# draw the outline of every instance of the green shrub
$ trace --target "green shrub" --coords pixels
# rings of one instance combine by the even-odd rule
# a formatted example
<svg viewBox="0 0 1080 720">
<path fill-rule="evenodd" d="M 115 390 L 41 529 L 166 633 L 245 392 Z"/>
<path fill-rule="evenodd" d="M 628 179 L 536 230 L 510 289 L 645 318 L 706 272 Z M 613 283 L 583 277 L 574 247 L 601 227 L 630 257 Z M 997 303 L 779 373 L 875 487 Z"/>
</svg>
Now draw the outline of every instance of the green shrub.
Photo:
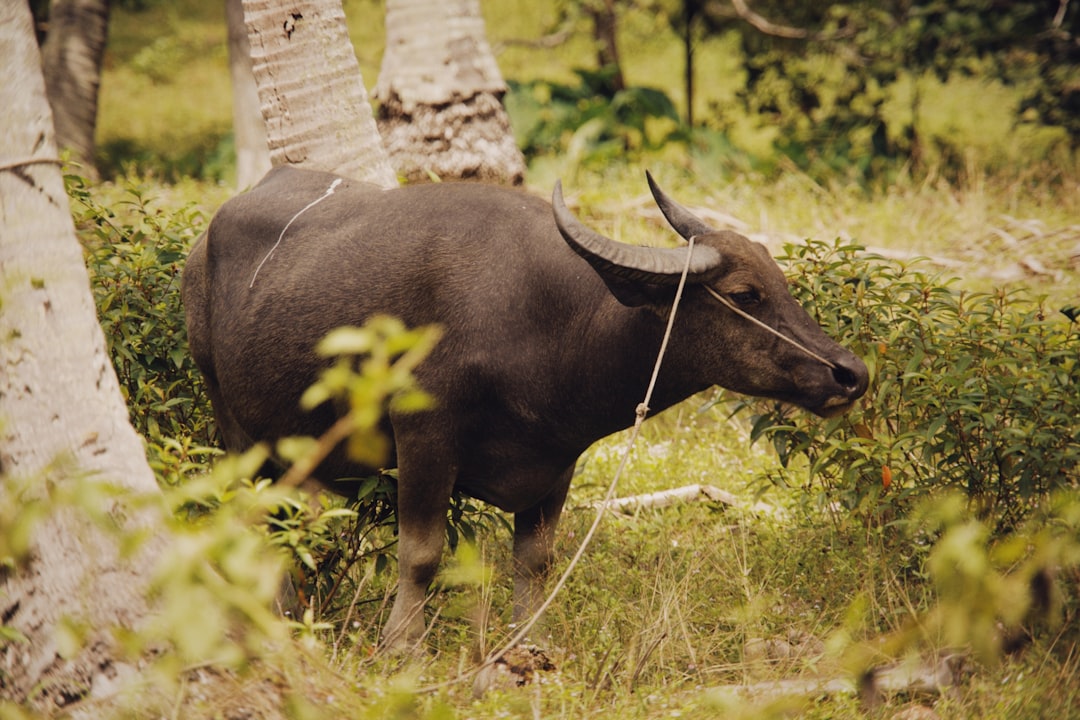
<svg viewBox="0 0 1080 720">
<path fill-rule="evenodd" d="M 83 178 L 67 175 L 67 185 L 74 218 L 85 252 L 98 316 L 134 427 L 162 454 L 169 454 L 177 472 L 193 459 L 204 457 L 213 433 L 212 417 L 200 374 L 189 353 L 180 291 L 181 269 L 189 247 L 207 221 L 191 204 L 173 212 L 157 206 L 135 184 L 125 187 L 125 199 L 110 209 L 94 198 Z"/>
<path fill-rule="evenodd" d="M 685 138 L 685 133 L 673 101 L 661 90 L 644 87 L 630 87 L 616 91 L 611 88 L 611 70 L 591 71 L 577 69 L 580 84 L 572 86 L 539 80 L 526 83 L 510 81 L 506 103 L 519 144 L 528 159 L 543 154 L 567 155 L 581 162 L 601 165 L 637 152 L 660 149 L 667 142 Z"/>
<path fill-rule="evenodd" d="M 843 417 L 823 420 L 757 404 L 751 439 L 769 438 L 786 469 L 796 457 L 806 459 L 814 499 L 823 506 L 837 503 L 850 510 L 872 512 L 884 505 L 900 510 L 944 487 L 964 492 L 978 515 L 1000 531 L 1012 527 L 1055 490 L 1076 486 L 1080 464 L 1080 385 L 1080 340 L 1074 307 L 1055 311 L 1026 291 L 965 293 L 937 277 L 922 272 L 918 263 L 907 265 L 863 254 L 859 246 L 809 242 L 787 247 L 784 258 L 795 294 L 831 335 L 863 357 L 871 372 L 871 387 L 854 411 Z M 795 476 L 783 468 L 773 480 L 789 482 Z"/>
</svg>

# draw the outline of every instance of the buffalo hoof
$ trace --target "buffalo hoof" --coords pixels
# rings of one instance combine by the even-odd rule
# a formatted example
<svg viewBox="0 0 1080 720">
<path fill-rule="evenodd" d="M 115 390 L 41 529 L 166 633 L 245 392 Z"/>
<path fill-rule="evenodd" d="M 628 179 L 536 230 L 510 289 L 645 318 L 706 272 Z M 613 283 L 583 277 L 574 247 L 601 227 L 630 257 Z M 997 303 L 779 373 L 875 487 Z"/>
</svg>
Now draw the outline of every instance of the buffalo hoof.
<svg viewBox="0 0 1080 720">
<path fill-rule="evenodd" d="M 535 682 L 543 682 L 539 673 L 556 671 L 556 667 L 543 650 L 533 645 L 519 645 L 510 649 L 494 662 L 483 667 L 476 677 L 473 687 L 473 697 L 479 699 L 491 690 L 508 690 Z"/>
</svg>

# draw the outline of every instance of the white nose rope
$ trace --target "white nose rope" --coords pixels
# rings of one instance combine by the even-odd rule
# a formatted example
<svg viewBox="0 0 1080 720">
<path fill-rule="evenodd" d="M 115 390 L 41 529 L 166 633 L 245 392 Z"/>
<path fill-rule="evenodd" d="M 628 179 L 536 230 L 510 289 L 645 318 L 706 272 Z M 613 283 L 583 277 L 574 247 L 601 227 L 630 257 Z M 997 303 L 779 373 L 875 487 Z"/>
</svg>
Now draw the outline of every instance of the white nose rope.
<svg viewBox="0 0 1080 720">
<path fill-rule="evenodd" d="M 744 311 L 711 287 L 703 284 L 704 289 L 717 300 L 737 314 L 762 328 L 784 341 L 790 344 L 831 369 L 836 370 L 837 366 L 830 361 L 815 353 L 795 340 L 784 335 L 775 329 Z"/>
</svg>

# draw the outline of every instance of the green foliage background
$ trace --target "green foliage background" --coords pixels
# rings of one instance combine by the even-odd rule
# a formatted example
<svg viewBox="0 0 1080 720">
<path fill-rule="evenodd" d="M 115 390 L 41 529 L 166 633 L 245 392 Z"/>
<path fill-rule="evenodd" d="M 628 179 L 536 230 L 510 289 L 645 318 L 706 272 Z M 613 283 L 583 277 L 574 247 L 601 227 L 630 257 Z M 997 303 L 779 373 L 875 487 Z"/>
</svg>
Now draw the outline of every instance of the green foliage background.
<svg viewBox="0 0 1080 720">
<path fill-rule="evenodd" d="M 961 171 L 971 150 L 984 155 L 978 162 L 1000 163 L 1014 158 L 986 157 L 988 147 L 952 131 L 934 131 L 932 123 L 943 97 L 930 91 L 939 84 L 962 91 L 966 80 L 975 80 L 982 89 L 1003 89 L 993 112 L 1004 122 L 1014 139 L 1023 138 L 1030 151 L 1038 155 L 1075 150 L 1080 136 L 1080 89 L 1075 80 L 1080 57 L 1075 38 L 1080 28 L 1080 15 L 1048 2 L 993 2 L 988 0 L 877 2 L 798 3 L 785 0 L 754 2 L 754 11 L 802 31 L 805 37 L 790 39 L 756 31 L 749 24 L 726 17 L 715 5 L 704 4 L 700 12 L 703 27 L 712 32 L 726 30 L 738 33 L 746 60 L 747 82 L 739 92 L 740 109 L 777 130 L 775 147 L 811 172 L 854 170 L 866 176 L 880 175 L 889 161 L 901 158 L 918 166 L 937 165 Z M 964 95 L 965 106 L 950 107 L 953 122 L 990 99 Z"/>
<path fill-rule="evenodd" d="M 1069 10 L 1056 30 L 1053 3 L 968 0 L 959 3 L 854 1 L 822 3 L 757 0 L 752 10 L 777 23 L 806 31 L 810 37 L 794 41 L 763 34 L 733 15 L 729 4 L 668 0 L 625 0 L 614 4 L 627 88 L 618 99 L 604 81 L 611 69 L 598 67 L 589 13 L 603 1 L 481 2 L 491 42 L 510 87 L 507 103 L 520 144 L 532 160 L 568 155 L 601 163 L 657 150 L 658 145 L 679 140 L 682 153 L 738 173 L 748 167 L 769 173 L 781 172 L 789 160 L 818 179 L 837 173 L 868 179 L 890 177 L 910 164 L 921 172 L 932 168 L 954 176 L 978 168 L 999 169 L 1018 164 L 1044 163 L 1046 174 L 1075 165 L 1080 65 L 1075 39 L 1079 13 Z M 110 177 L 134 166 L 173 179 L 188 176 L 227 181 L 232 175 L 231 123 L 223 6 L 210 0 L 179 0 L 114 8 L 102 93 L 99 141 L 101 169 Z M 347 0 L 344 5 L 364 79 L 370 89 L 377 79 L 384 38 L 382 6 L 373 0 Z M 694 131 L 682 124 L 689 102 L 683 80 L 683 39 L 689 34 L 695 51 Z M 547 37 L 562 38 L 553 51 L 543 43 Z"/>
</svg>

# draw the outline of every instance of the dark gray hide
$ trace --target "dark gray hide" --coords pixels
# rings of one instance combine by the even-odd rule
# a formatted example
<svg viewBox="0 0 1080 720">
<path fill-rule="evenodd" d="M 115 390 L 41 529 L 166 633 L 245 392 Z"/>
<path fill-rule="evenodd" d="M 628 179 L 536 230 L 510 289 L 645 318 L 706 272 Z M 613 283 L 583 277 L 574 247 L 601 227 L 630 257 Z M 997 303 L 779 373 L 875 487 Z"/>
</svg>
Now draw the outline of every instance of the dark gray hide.
<svg viewBox="0 0 1080 720">
<path fill-rule="evenodd" d="M 298 410 L 298 398 L 324 365 L 312 349 L 335 326 L 359 325 L 375 313 L 395 315 L 411 326 L 438 322 L 445 335 L 416 375 L 438 404 L 431 411 L 389 417 L 399 474 L 400 588 L 385 631 L 389 641 L 404 644 L 423 634 L 422 604 L 443 550 L 445 513 L 454 487 L 515 514 L 515 619 L 519 620 L 540 602 L 553 536 L 577 457 L 594 441 L 632 424 L 650 376 L 687 248 L 660 251 L 617 244 L 582 227 L 565 208 L 557 189 L 555 206 L 517 190 L 473 184 L 431 184 L 384 190 L 345 178 L 330 195 L 293 219 L 296 213 L 325 194 L 337 176 L 281 166 L 270 172 L 256 188 L 224 204 L 193 249 L 184 272 L 183 290 L 191 352 L 205 375 L 223 440 L 231 451 L 288 435 L 320 435 L 334 420 L 329 406 L 308 414 Z M 697 236 L 690 276 L 651 408 L 654 413 L 713 385 L 793 403 L 823 415 L 842 412 L 867 389 L 867 370 L 858 358 L 829 339 L 789 294 L 784 275 L 764 247 L 730 231 L 714 232 L 657 190 L 658 202 L 680 234 Z M 703 290 L 705 283 L 752 315 L 836 365 L 832 369 L 735 314 Z M 370 474 L 338 453 L 317 470 L 321 480 Z M 291 224 L 273 253 L 263 262 L 290 220 Z"/>
</svg>

